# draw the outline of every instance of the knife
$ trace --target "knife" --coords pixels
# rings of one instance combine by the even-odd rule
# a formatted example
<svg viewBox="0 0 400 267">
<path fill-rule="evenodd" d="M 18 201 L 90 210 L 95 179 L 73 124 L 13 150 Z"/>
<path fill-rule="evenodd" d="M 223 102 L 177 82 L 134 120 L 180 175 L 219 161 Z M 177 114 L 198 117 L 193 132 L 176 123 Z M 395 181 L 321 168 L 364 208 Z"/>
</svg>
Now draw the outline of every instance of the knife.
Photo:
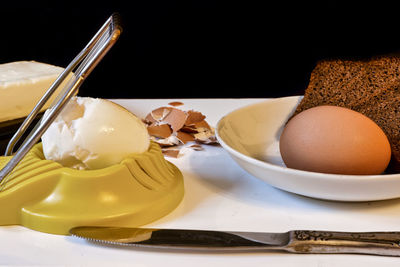
<svg viewBox="0 0 400 267">
<path fill-rule="evenodd" d="M 228 251 L 251 251 L 262 250 L 283 251 L 293 253 L 336 254 L 365 254 L 387 256 L 400 256 L 400 232 L 345 232 L 323 231 L 295 230 L 282 233 L 242 232 L 197 230 L 169 229 L 134 228 L 83 226 L 73 228 L 69 231 L 72 236 L 83 238 L 89 241 L 115 245 L 128 245 L 146 248 L 171 249 L 213 250 Z"/>
</svg>

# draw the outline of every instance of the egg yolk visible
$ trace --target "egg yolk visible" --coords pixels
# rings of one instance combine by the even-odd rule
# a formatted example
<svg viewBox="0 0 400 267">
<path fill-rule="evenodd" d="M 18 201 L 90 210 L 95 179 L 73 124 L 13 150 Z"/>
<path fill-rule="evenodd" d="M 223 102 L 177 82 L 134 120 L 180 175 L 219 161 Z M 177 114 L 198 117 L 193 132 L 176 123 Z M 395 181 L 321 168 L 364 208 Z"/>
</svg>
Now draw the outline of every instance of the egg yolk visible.
<svg viewBox="0 0 400 267">
<path fill-rule="evenodd" d="M 372 120 L 360 113 L 346 108 L 333 106 L 317 106 L 304 111 L 296 115 L 288 122 L 283 131 L 280 138 L 280 152 L 286 167 L 302 170 L 325 173 L 356 175 L 372 175 L 381 174 L 387 167 L 390 161 L 391 155 L 391 149 L 387 137 L 381 128 Z"/>
</svg>

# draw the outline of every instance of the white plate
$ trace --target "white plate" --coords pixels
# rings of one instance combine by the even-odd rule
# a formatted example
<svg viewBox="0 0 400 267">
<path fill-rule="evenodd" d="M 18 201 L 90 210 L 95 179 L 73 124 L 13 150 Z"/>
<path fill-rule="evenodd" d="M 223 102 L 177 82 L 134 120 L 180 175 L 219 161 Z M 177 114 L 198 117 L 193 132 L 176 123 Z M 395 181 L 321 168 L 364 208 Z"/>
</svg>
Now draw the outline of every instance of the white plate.
<svg viewBox="0 0 400 267">
<path fill-rule="evenodd" d="M 217 137 L 224 148 L 241 167 L 254 176 L 275 187 L 294 193 L 315 198 L 340 201 L 370 201 L 396 198 L 400 197 L 400 174 L 373 175 L 369 176 L 361 175 L 344 175 L 326 174 L 292 169 L 285 167 L 279 152 L 279 140 L 281 132 L 289 116 L 293 113 L 301 98 L 300 96 L 295 96 L 276 99 L 254 104 L 237 109 L 224 116 L 217 124 Z"/>
<path fill-rule="evenodd" d="M 243 170 L 229 155 L 227 151 L 218 146 L 205 146 L 203 151 L 188 151 L 181 157 L 168 159 L 183 172 L 185 184 L 185 195 L 180 205 L 167 216 L 146 226 L 153 228 L 195 229 L 233 231 L 276 232 L 284 232 L 295 229 L 310 230 L 353 231 L 400 231 L 400 199 L 369 202 L 336 202 L 319 200 L 290 193 L 273 187 Z M 343 255 L 293 254 L 274 252 L 249 252 L 243 253 L 231 252 L 221 253 L 213 252 L 146 250 L 133 247 L 116 247 L 99 245 L 68 236 L 61 236 L 42 233 L 18 226 L 0 226 L 0 266 L 126 266 L 167 267 L 188 266 L 192 267 L 215 266 L 241 267 L 246 266 L 274 266 L 285 267 L 320 266 L 329 267 L 362 265 L 363 267 L 388 266 L 399 267 L 399 258 L 359 255 Z M 186 104 L 181 109 L 202 111 L 210 125 L 215 126 L 221 116 L 246 105 L 275 100 L 261 99 L 113 99 L 118 103 L 142 118 L 152 110 L 173 101 L 179 101 Z"/>
</svg>

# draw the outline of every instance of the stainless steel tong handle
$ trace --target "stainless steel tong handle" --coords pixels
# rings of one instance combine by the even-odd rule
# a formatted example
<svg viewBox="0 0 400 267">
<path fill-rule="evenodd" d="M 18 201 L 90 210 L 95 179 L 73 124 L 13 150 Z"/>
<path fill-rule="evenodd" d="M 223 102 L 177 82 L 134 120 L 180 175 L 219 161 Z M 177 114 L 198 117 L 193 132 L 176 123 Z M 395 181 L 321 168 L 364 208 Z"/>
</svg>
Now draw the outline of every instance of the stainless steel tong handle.
<svg viewBox="0 0 400 267">
<path fill-rule="evenodd" d="M 4 179 L 16 166 L 34 145 L 39 141 L 41 137 L 72 97 L 78 92 L 79 88 L 85 79 L 97 65 L 117 40 L 122 31 L 119 15 L 114 12 L 108 19 L 84 48 L 73 60 L 54 82 L 39 101 L 21 125 L 8 144 L 5 155 L 11 155 L 16 144 L 28 128 L 45 104 L 67 77 L 71 77 L 59 94 L 50 106 L 50 111 L 35 127 L 24 141 L 16 153 L 4 167 L 0 172 L 0 184 L 4 183 Z"/>
</svg>

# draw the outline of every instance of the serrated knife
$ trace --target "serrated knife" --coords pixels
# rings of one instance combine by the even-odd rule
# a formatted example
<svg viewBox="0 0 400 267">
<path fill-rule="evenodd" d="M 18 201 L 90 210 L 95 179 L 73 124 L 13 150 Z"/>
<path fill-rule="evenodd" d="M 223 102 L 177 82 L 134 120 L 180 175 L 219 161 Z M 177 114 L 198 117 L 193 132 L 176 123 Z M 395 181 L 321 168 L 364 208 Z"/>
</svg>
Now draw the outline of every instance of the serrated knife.
<svg viewBox="0 0 400 267">
<path fill-rule="evenodd" d="M 293 253 L 336 254 L 366 254 L 386 256 L 400 256 L 400 232 L 345 232 L 321 231 L 297 230 L 281 233 L 243 232 L 196 230 L 170 229 L 130 228 L 85 226 L 81 227 L 76 227 L 70 230 L 70 234 L 77 237 L 84 238 L 90 241 L 116 245 L 127 245 L 147 248 L 170 249 L 211 250 L 222 251 L 246 251 L 265 250 L 284 251 Z"/>
</svg>

